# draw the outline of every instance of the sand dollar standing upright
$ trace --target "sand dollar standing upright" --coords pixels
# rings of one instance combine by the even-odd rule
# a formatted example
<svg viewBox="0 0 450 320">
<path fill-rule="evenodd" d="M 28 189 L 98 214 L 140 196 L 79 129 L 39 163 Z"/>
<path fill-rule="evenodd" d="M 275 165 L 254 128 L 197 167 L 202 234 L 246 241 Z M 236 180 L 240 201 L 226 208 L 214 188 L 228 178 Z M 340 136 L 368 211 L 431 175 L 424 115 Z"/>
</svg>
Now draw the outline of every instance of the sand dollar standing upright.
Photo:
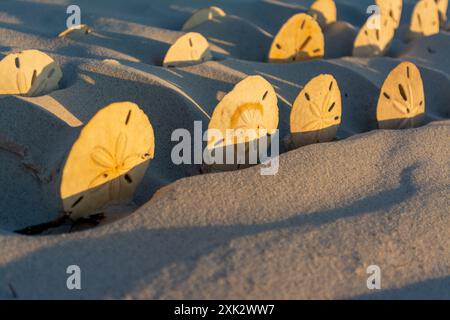
<svg viewBox="0 0 450 320">
<path fill-rule="evenodd" d="M 293 16 L 283 25 L 273 41 L 270 49 L 268 58 L 270 62 L 280 62 L 285 63 L 299 61 L 303 61 L 323 57 L 325 50 L 324 36 L 318 22 L 309 15 L 302 13 Z"/>
<path fill-rule="evenodd" d="M 410 24 L 410 36 L 413 38 L 419 36 L 428 36 L 439 33 L 439 11 L 437 6 L 435 0 L 420 0 L 416 5 L 413 12 Z"/>
<path fill-rule="evenodd" d="M 235 145 L 239 143 L 246 143 L 275 133 L 277 129 L 279 120 L 277 97 L 274 89 L 270 83 L 261 76 L 248 76 L 243 80 L 236 84 L 232 91 L 225 95 L 216 107 L 214 111 L 208 127 L 208 149 L 222 148 L 231 145 Z M 211 130 L 219 131 L 221 136 L 215 136 Z"/>
<path fill-rule="evenodd" d="M 395 33 L 394 22 L 382 13 L 380 16 L 380 28 L 374 28 L 373 17 L 369 18 L 360 30 L 354 42 L 353 49 L 353 56 L 360 57 L 369 57 L 380 56 L 386 53 L 391 43 Z"/>
<path fill-rule="evenodd" d="M 341 121 L 342 106 L 340 89 L 336 80 L 332 75 L 326 74 L 322 74 L 309 81 L 299 94 L 294 102 L 290 117 L 291 147 L 298 147 L 314 143 L 331 141 L 336 138 L 336 134 Z"/>
<path fill-rule="evenodd" d="M 0 61 L 0 94 L 16 94 L 30 96 L 44 95 L 58 88 L 58 84 L 62 77 L 62 71 L 53 59 L 43 52 L 36 50 L 24 50 L 24 51 L 7 55 L 4 59 Z"/>
<path fill-rule="evenodd" d="M 323 28 L 337 20 L 337 11 L 336 6 L 333 0 L 316 0 L 309 9 L 308 14 L 318 21 L 319 25 Z"/>
<path fill-rule="evenodd" d="M 212 55 L 209 49 L 209 44 L 206 38 L 205 38 L 200 34 L 195 32 L 191 32 L 184 35 L 177 39 L 175 43 L 170 47 L 164 59 L 163 64 L 164 67 L 181 67 L 193 65 L 206 61 L 212 60 Z"/>
<path fill-rule="evenodd" d="M 226 13 L 220 8 L 215 6 L 211 6 L 211 7 L 200 9 L 194 12 L 188 19 L 184 24 L 182 28 L 183 31 L 190 29 L 191 29 L 210 20 L 212 20 L 216 17 L 221 17 L 226 16 Z"/>
<path fill-rule="evenodd" d="M 112 104 L 100 110 L 82 130 L 79 137 L 72 147 L 64 166 L 60 190 L 65 212 L 74 220 L 94 214 L 109 204 L 127 202 L 131 201 L 133 194 L 143 177 L 151 159 L 153 158 L 155 145 L 153 129 L 147 116 L 136 104 L 129 102 L 121 102 Z"/>
<path fill-rule="evenodd" d="M 398 28 L 400 24 L 403 6 L 403 0 L 375 0 L 375 4 L 380 8 L 380 11 L 381 15 L 388 17 L 391 19 L 396 30 Z"/>
<path fill-rule="evenodd" d="M 421 123 L 422 117 L 425 111 L 425 100 L 423 84 L 419 69 L 413 63 L 407 62 L 402 62 L 397 67 L 392 70 L 385 80 L 381 89 L 377 107 L 377 120 L 380 129 L 398 129 L 415 127 Z"/>
</svg>

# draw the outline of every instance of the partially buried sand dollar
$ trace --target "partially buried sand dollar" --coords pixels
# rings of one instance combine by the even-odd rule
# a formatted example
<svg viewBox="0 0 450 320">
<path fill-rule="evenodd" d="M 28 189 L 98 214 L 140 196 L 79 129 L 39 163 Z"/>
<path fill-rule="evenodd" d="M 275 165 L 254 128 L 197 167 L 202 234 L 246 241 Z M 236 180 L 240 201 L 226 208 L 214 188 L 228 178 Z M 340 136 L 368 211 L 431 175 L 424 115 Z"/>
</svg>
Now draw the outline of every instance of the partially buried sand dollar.
<svg viewBox="0 0 450 320">
<path fill-rule="evenodd" d="M 279 120 L 277 100 L 278 100 L 274 89 L 270 83 L 260 76 L 248 76 L 243 80 L 236 84 L 232 91 L 225 95 L 216 107 L 214 111 L 208 127 L 208 144 L 207 146 L 209 150 L 231 146 L 244 145 L 248 146 L 248 142 L 256 140 L 274 134 L 277 129 Z M 218 166 L 214 167 L 218 170 L 228 170 Z M 228 168 L 236 168 L 232 163 Z M 247 147 L 244 152 L 249 152 Z M 268 147 L 269 142 L 264 146 Z"/>
<path fill-rule="evenodd" d="M 53 59 L 43 52 L 36 50 L 26 50 L 18 53 L 12 53 L 6 56 L 0 63 L 0 94 L 14 94 L 28 96 L 37 96 L 47 94 L 54 90 L 58 89 L 58 84 L 62 77 L 62 71 Z"/>
<path fill-rule="evenodd" d="M 131 201 L 135 190 L 141 181 L 154 154 L 155 143 L 153 129 L 147 116 L 136 104 L 129 102 L 112 103 L 98 112 L 82 130 L 80 136 L 74 144 L 69 154 L 63 170 L 60 192 L 65 211 L 73 221 L 96 213 L 109 204 L 126 203 Z"/>
<path fill-rule="evenodd" d="M 308 14 L 318 21 L 319 25 L 323 28 L 332 23 L 336 22 L 337 16 L 337 11 L 336 6 L 333 0 L 317 0 L 310 6 Z"/>
<path fill-rule="evenodd" d="M 410 37 L 412 38 L 420 36 L 428 36 L 439 33 L 439 11 L 437 6 L 434 0 L 420 0 L 416 5 L 413 12 L 410 25 Z"/>
<path fill-rule="evenodd" d="M 380 11 L 381 15 L 388 17 L 391 19 L 396 30 L 399 27 L 402 13 L 403 5 L 403 0 L 375 0 L 375 4 L 380 8 Z"/>
<path fill-rule="evenodd" d="M 209 49 L 209 44 L 207 40 L 200 34 L 195 32 L 191 32 L 184 35 L 177 39 L 175 43 L 170 47 L 164 59 L 163 64 L 164 67 L 183 67 L 197 64 L 202 62 L 212 60 L 212 55 Z"/>
<path fill-rule="evenodd" d="M 65 30 L 58 35 L 59 38 L 63 38 L 72 35 L 87 35 L 93 31 L 90 27 L 84 24 L 83 24 L 76 27 L 72 27 Z"/>
<path fill-rule="evenodd" d="M 302 13 L 293 16 L 283 25 L 273 41 L 270 49 L 268 58 L 270 62 L 280 62 L 285 63 L 289 62 L 302 61 L 323 57 L 325 48 L 323 33 L 317 21 L 309 15 Z"/>
<path fill-rule="evenodd" d="M 388 49 L 391 43 L 395 33 L 394 22 L 388 17 L 383 14 L 378 16 L 380 20 L 379 26 L 375 25 L 376 15 L 369 18 L 360 30 L 354 42 L 353 49 L 353 56 L 360 57 L 371 57 L 384 55 Z"/>
<path fill-rule="evenodd" d="M 182 28 L 183 31 L 190 29 L 191 29 L 210 20 L 212 20 L 216 17 L 221 17 L 226 16 L 226 14 L 221 8 L 214 6 L 210 6 L 212 7 L 205 8 L 198 10 L 192 14 L 190 18 L 185 22 Z"/>
<path fill-rule="evenodd" d="M 377 118 L 379 129 L 394 129 L 411 128 L 421 124 L 422 117 L 425 111 L 425 99 L 422 79 L 419 69 L 413 63 L 407 62 L 403 62 L 393 69 L 385 80 L 382 86 L 377 106 Z"/>
<path fill-rule="evenodd" d="M 322 74 L 309 81 L 299 94 L 294 103 L 292 108 L 290 117 L 291 145 L 294 148 L 314 143 L 331 141 L 336 138 L 336 134 L 341 121 L 342 106 L 341 103 L 341 94 L 336 80 L 332 75 L 326 74 Z"/>
<path fill-rule="evenodd" d="M 248 76 L 243 80 L 236 84 L 232 91 L 225 95 L 216 107 L 209 124 L 208 129 L 215 129 L 220 131 L 224 137 L 220 142 L 214 137 L 208 140 L 208 147 L 214 147 L 237 143 L 235 142 L 240 138 L 235 135 L 253 135 L 247 131 L 258 131 L 258 129 L 266 130 L 268 134 L 273 134 L 277 128 L 279 119 L 278 114 L 277 97 L 274 89 L 270 83 L 261 76 Z M 259 138 L 258 134 L 255 138 Z"/>
</svg>

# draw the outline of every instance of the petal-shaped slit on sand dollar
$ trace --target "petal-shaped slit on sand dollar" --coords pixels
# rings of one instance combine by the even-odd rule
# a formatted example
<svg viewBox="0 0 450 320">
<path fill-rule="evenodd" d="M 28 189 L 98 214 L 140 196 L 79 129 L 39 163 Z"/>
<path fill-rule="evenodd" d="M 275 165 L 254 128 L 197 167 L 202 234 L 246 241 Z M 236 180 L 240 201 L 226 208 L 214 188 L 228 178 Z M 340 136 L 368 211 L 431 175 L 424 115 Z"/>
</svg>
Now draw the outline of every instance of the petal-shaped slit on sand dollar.
<svg viewBox="0 0 450 320">
<path fill-rule="evenodd" d="M 58 35 L 59 38 L 62 38 L 73 35 L 86 35 L 90 34 L 93 30 L 88 25 L 82 24 L 81 25 L 74 27 L 68 28 L 60 33 Z"/>
<path fill-rule="evenodd" d="M 385 80 L 381 89 L 377 107 L 377 118 L 379 129 L 399 129 L 416 127 L 420 124 L 425 111 L 425 98 L 423 84 L 419 69 L 413 63 L 407 62 L 402 62 L 397 67 L 392 70 Z"/>
<path fill-rule="evenodd" d="M 403 6 L 403 0 L 375 0 L 375 4 L 380 8 L 380 12 L 382 16 L 385 16 L 392 20 L 394 28 L 396 29 L 398 28 L 400 24 Z"/>
<path fill-rule="evenodd" d="M 153 129 L 148 117 L 136 104 L 129 102 L 119 102 L 110 105 L 100 110 L 82 130 L 79 137 L 72 147 L 65 164 L 62 177 L 60 191 L 65 212 L 74 220 L 87 217 L 98 212 L 108 204 L 123 203 L 131 201 L 135 190 L 141 181 L 151 160 L 154 156 L 155 143 Z"/>
<path fill-rule="evenodd" d="M 372 20 L 375 16 L 370 17 L 362 27 L 354 41 L 353 50 L 353 56 L 360 57 L 371 57 L 380 56 L 386 53 L 391 43 L 395 33 L 394 22 L 387 15 L 379 14 L 380 22 L 379 28 L 375 28 L 374 21 Z"/>
<path fill-rule="evenodd" d="M 170 47 L 164 59 L 163 64 L 164 67 L 181 67 L 194 65 L 202 62 L 211 60 L 212 56 L 207 39 L 200 34 L 195 32 L 191 32 L 184 35 L 177 39 L 175 43 Z"/>
<path fill-rule="evenodd" d="M 266 137 L 275 133 L 278 126 L 279 118 L 276 92 L 270 83 L 261 76 L 248 76 L 237 84 L 229 93 L 224 96 L 216 107 L 211 118 L 208 128 L 208 149 L 224 148 L 231 145 L 235 146 L 239 144 L 244 145 L 251 141 L 258 140 Z"/>
<path fill-rule="evenodd" d="M 317 21 L 312 17 L 304 13 L 300 13 L 293 16 L 283 25 L 273 41 L 269 53 L 268 60 L 271 62 L 275 62 L 286 63 L 298 61 L 304 61 L 323 57 L 325 50 L 324 35 Z"/>
<path fill-rule="evenodd" d="M 0 63 L 0 94 L 14 94 L 28 96 L 38 96 L 47 94 L 54 90 L 58 89 L 58 84 L 62 77 L 62 72 L 60 68 L 54 60 L 46 54 L 37 50 L 27 50 L 17 53 L 12 53 L 6 56 Z"/>
<path fill-rule="evenodd" d="M 420 0 L 414 8 L 410 24 L 410 37 L 413 38 L 420 36 L 428 36 L 439 33 L 439 11 L 437 6 L 435 0 Z"/>
<path fill-rule="evenodd" d="M 293 105 L 290 116 L 291 143 L 294 148 L 314 143 L 331 141 L 335 139 L 338 128 L 341 122 L 342 105 L 340 89 L 336 80 L 332 75 L 326 74 L 322 74 L 311 79 L 301 91 L 297 97 Z"/>
<path fill-rule="evenodd" d="M 438 9 L 439 13 L 440 25 L 441 28 L 445 28 L 447 20 L 447 14 L 448 4 L 448 0 L 436 0 L 436 2 Z"/>
<path fill-rule="evenodd" d="M 337 20 L 337 11 L 335 3 L 333 0 L 316 0 L 309 8 L 308 14 L 318 21 L 319 25 L 323 28 Z"/>
<path fill-rule="evenodd" d="M 183 31 L 191 29 L 206 22 L 210 20 L 212 20 L 216 17 L 221 17 L 226 16 L 226 13 L 220 8 L 215 6 L 211 6 L 211 7 L 199 9 L 192 14 L 184 24 L 182 28 Z"/>
</svg>

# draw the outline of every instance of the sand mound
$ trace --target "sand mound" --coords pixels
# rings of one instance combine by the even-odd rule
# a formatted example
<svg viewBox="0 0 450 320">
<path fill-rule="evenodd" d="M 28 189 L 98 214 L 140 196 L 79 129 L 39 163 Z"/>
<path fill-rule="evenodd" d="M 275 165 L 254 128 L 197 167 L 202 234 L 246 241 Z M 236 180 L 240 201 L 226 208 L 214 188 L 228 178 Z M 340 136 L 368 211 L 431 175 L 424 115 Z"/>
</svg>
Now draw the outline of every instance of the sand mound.
<svg viewBox="0 0 450 320">
<path fill-rule="evenodd" d="M 181 180 L 163 189 L 137 213 L 128 218 L 106 226 L 65 236 L 21 238 L 0 231 L 0 243 L 4 252 L 0 258 L 1 298 L 11 298 L 9 283 L 21 298 L 216 298 L 376 298 L 380 297 L 449 298 L 447 289 L 450 257 L 447 249 L 450 244 L 447 236 L 449 223 L 448 192 L 450 150 L 446 138 L 450 133 L 450 123 L 446 121 L 415 129 L 395 131 L 376 131 L 339 142 L 307 146 L 281 156 L 280 171 L 276 177 L 262 177 L 257 167 L 241 171 L 200 176 Z M 70 292 L 60 285 L 66 280 L 63 270 L 75 261 L 83 268 L 86 284 L 82 291 Z M 383 290 L 375 294 L 366 288 L 366 267 L 372 264 L 379 265 L 383 273 Z M 25 270 L 39 270 L 39 277 L 24 277 Z"/>
</svg>

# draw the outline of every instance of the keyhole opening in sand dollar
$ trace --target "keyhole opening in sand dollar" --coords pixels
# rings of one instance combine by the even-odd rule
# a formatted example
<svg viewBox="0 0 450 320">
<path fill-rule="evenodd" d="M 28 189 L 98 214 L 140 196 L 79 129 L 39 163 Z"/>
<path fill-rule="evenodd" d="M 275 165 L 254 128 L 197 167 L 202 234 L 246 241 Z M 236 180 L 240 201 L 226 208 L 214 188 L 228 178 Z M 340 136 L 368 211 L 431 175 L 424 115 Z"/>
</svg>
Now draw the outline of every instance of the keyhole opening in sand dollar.
<svg viewBox="0 0 450 320">
<path fill-rule="evenodd" d="M 264 125 L 263 114 L 263 106 L 259 103 L 249 102 L 251 103 L 245 103 L 237 108 L 231 118 L 231 127 L 234 131 L 233 135 L 234 142 L 247 142 L 252 140 L 258 138 L 258 131 L 261 129 L 265 129 Z"/>
</svg>

